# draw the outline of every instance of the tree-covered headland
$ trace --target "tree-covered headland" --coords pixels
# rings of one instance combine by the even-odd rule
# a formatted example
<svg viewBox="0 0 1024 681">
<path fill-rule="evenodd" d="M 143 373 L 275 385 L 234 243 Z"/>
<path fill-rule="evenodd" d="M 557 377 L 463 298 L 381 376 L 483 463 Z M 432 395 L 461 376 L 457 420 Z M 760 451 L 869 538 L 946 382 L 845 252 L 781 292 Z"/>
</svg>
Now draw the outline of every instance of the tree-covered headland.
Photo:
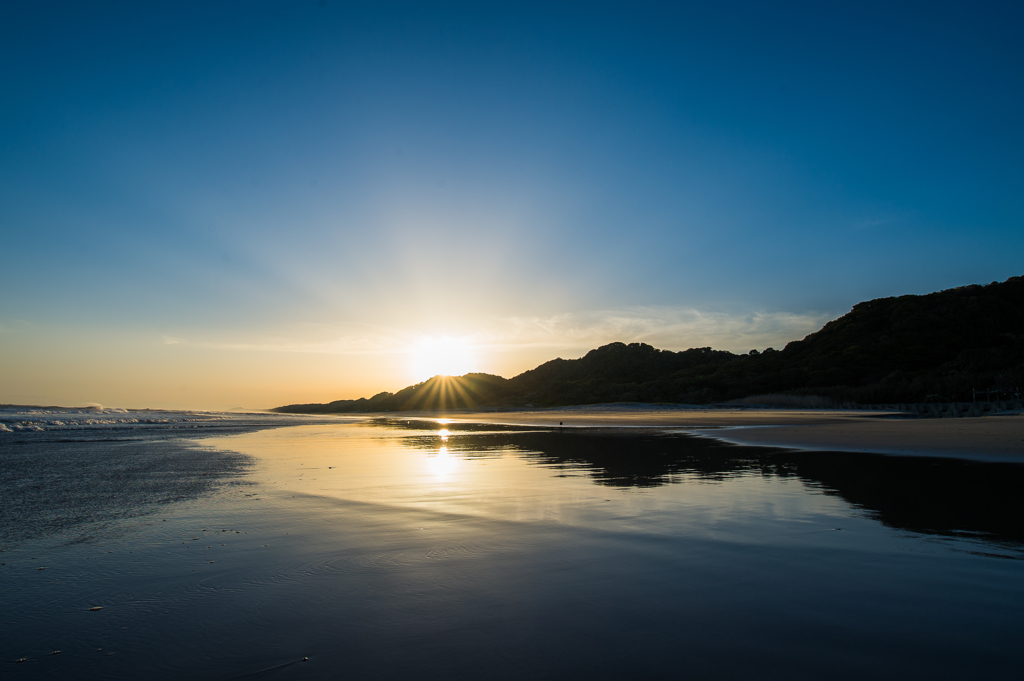
<svg viewBox="0 0 1024 681">
<path fill-rule="evenodd" d="M 770 348 L 741 355 L 705 347 L 678 351 L 660 350 L 641 343 L 613 343 L 593 350 L 577 360 L 554 359 L 510 379 L 478 372 L 459 377 L 436 377 L 393 393 L 383 392 L 370 398 L 280 407 L 274 411 L 294 413 L 329 413 L 567 405 L 621 402 L 709 404 L 763 394 L 818 395 L 842 404 L 971 401 L 978 390 L 987 398 L 1005 399 L 1024 386 L 1024 277 L 1014 277 L 1003 282 L 966 286 L 923 295 L 908 295 L 865 301 L 818 331 L 779 350 Z"/>
</svg>

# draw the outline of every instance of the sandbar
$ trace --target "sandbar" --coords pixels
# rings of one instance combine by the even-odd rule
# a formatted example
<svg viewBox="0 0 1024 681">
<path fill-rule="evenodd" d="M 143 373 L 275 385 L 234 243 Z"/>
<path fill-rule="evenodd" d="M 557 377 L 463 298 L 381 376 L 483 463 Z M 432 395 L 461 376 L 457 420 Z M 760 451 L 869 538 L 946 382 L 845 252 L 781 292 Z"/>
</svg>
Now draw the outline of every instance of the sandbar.
<svg viewBox="0 0 1024 681">
<path fill-rule="evenodd" d="M 595 405 L 591 407 L 526 411 L 463 413 L 447 415 L 452 421 L 554 427 L 648 428 L 688 432 L 738 444 L 824 451 L 867 452 L 883 454 L 949 457 L 999 461 L 1024 461 L 1024 414 L 1010 413 L 978 417 L 940 419 L 916 418 L 890 411 L 690 408 L 682 409 Z"/>
</svg>

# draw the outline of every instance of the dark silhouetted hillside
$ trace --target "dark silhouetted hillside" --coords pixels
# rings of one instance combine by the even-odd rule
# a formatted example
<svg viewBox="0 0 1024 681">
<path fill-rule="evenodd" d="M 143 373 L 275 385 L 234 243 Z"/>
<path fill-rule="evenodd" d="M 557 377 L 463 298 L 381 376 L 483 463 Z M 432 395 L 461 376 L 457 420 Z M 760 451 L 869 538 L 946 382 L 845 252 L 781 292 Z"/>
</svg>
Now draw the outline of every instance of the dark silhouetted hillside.
<svg viewBox="0 0 1024 681">
<path fill-rule="evenodd" d="M 508 398 L 508 380 L 503 377 L 480 373 L 474 373 L 459 377 L 437 376 L 418 384 L 404 388 L 396 393 L 382 392 L 370 398 L 362 398 L 355 400 L 340 400 L 325 404 L 310 404 L 290 405 L 272 410 L 284 413 L 337 413 L 360 412 L 384 412 L 406 410 L 470 409 L 495 404 L 505 404 Z"/>
<path fill-rule="evenodd" d="M 291 405 L 275 411 L 324 413 L 523 406 L 549 406 L 627 401 L 639 402 L 712 403 L 761 394 L 823 395 L 840 402 L 867 403 L 941 401 L 971 401 L 973 389 L 1011 392 L 1024 384 L 1024 277 L 1014 277 L 1005 282 L 961 287 L 925 295 L 909 295 L 866 301 L 802 340 L 792 342 L 782 349 L 740 355 L 701 347 L 674 353 L 639 343 L 611 343 L 574 360 L 554 359 L 511 379 L 485 374 L 434 378 L 394 393 L 381 393 L 371 398 L 312 405 Z"/>
</svg>

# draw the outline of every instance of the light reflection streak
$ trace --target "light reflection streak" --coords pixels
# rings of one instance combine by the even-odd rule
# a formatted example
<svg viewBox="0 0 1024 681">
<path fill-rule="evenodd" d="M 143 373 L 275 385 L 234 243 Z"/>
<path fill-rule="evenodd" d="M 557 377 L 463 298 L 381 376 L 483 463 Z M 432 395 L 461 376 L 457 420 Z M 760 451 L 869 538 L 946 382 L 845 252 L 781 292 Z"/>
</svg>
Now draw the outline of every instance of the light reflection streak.
<svg viewBox="0 0 1024 681">
<path fill-rule="evenodd" d="M 427 461 L 431 474 L 440 478 L 446 478 L 454 472 L 459 463 L 458 457 L 449 454 L 447 446 L 442 445 L 435 455 L 428 457 Z"/>
</svg>

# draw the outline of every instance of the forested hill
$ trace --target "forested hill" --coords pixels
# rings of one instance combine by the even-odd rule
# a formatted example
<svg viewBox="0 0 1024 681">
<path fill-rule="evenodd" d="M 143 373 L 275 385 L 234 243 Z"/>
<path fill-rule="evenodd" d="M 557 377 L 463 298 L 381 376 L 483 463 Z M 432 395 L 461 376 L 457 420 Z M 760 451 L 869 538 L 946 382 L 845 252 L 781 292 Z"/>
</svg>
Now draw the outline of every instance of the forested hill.
<svg viewBox="0 0 1024 681">
<path fill-rule="evenodd" d="M 791 342 L 782 350 L 769 349 L 744 355 L 704 348 L 673 352 L 638 343 L 611 343 L 574 360 L 555 359 L 511 379 L 485 374 L 434 378 L 394 393 L 380 393 L 373 398 L 281 407 L 274 411 L 316 413 L 365 412 L 493 406 L 551 406 L 623 401 L 703 404 L 768 393 L 813 394 L 856 403 L 947 401 L 970 401 L 973 389 L 1004 391 L 1024 387 L 1024 277 L 1014 277 L 1005 282 L 961 287 L 920 296 L 910 295 L 866 301 L 802 340 Z"/>
</svg>

